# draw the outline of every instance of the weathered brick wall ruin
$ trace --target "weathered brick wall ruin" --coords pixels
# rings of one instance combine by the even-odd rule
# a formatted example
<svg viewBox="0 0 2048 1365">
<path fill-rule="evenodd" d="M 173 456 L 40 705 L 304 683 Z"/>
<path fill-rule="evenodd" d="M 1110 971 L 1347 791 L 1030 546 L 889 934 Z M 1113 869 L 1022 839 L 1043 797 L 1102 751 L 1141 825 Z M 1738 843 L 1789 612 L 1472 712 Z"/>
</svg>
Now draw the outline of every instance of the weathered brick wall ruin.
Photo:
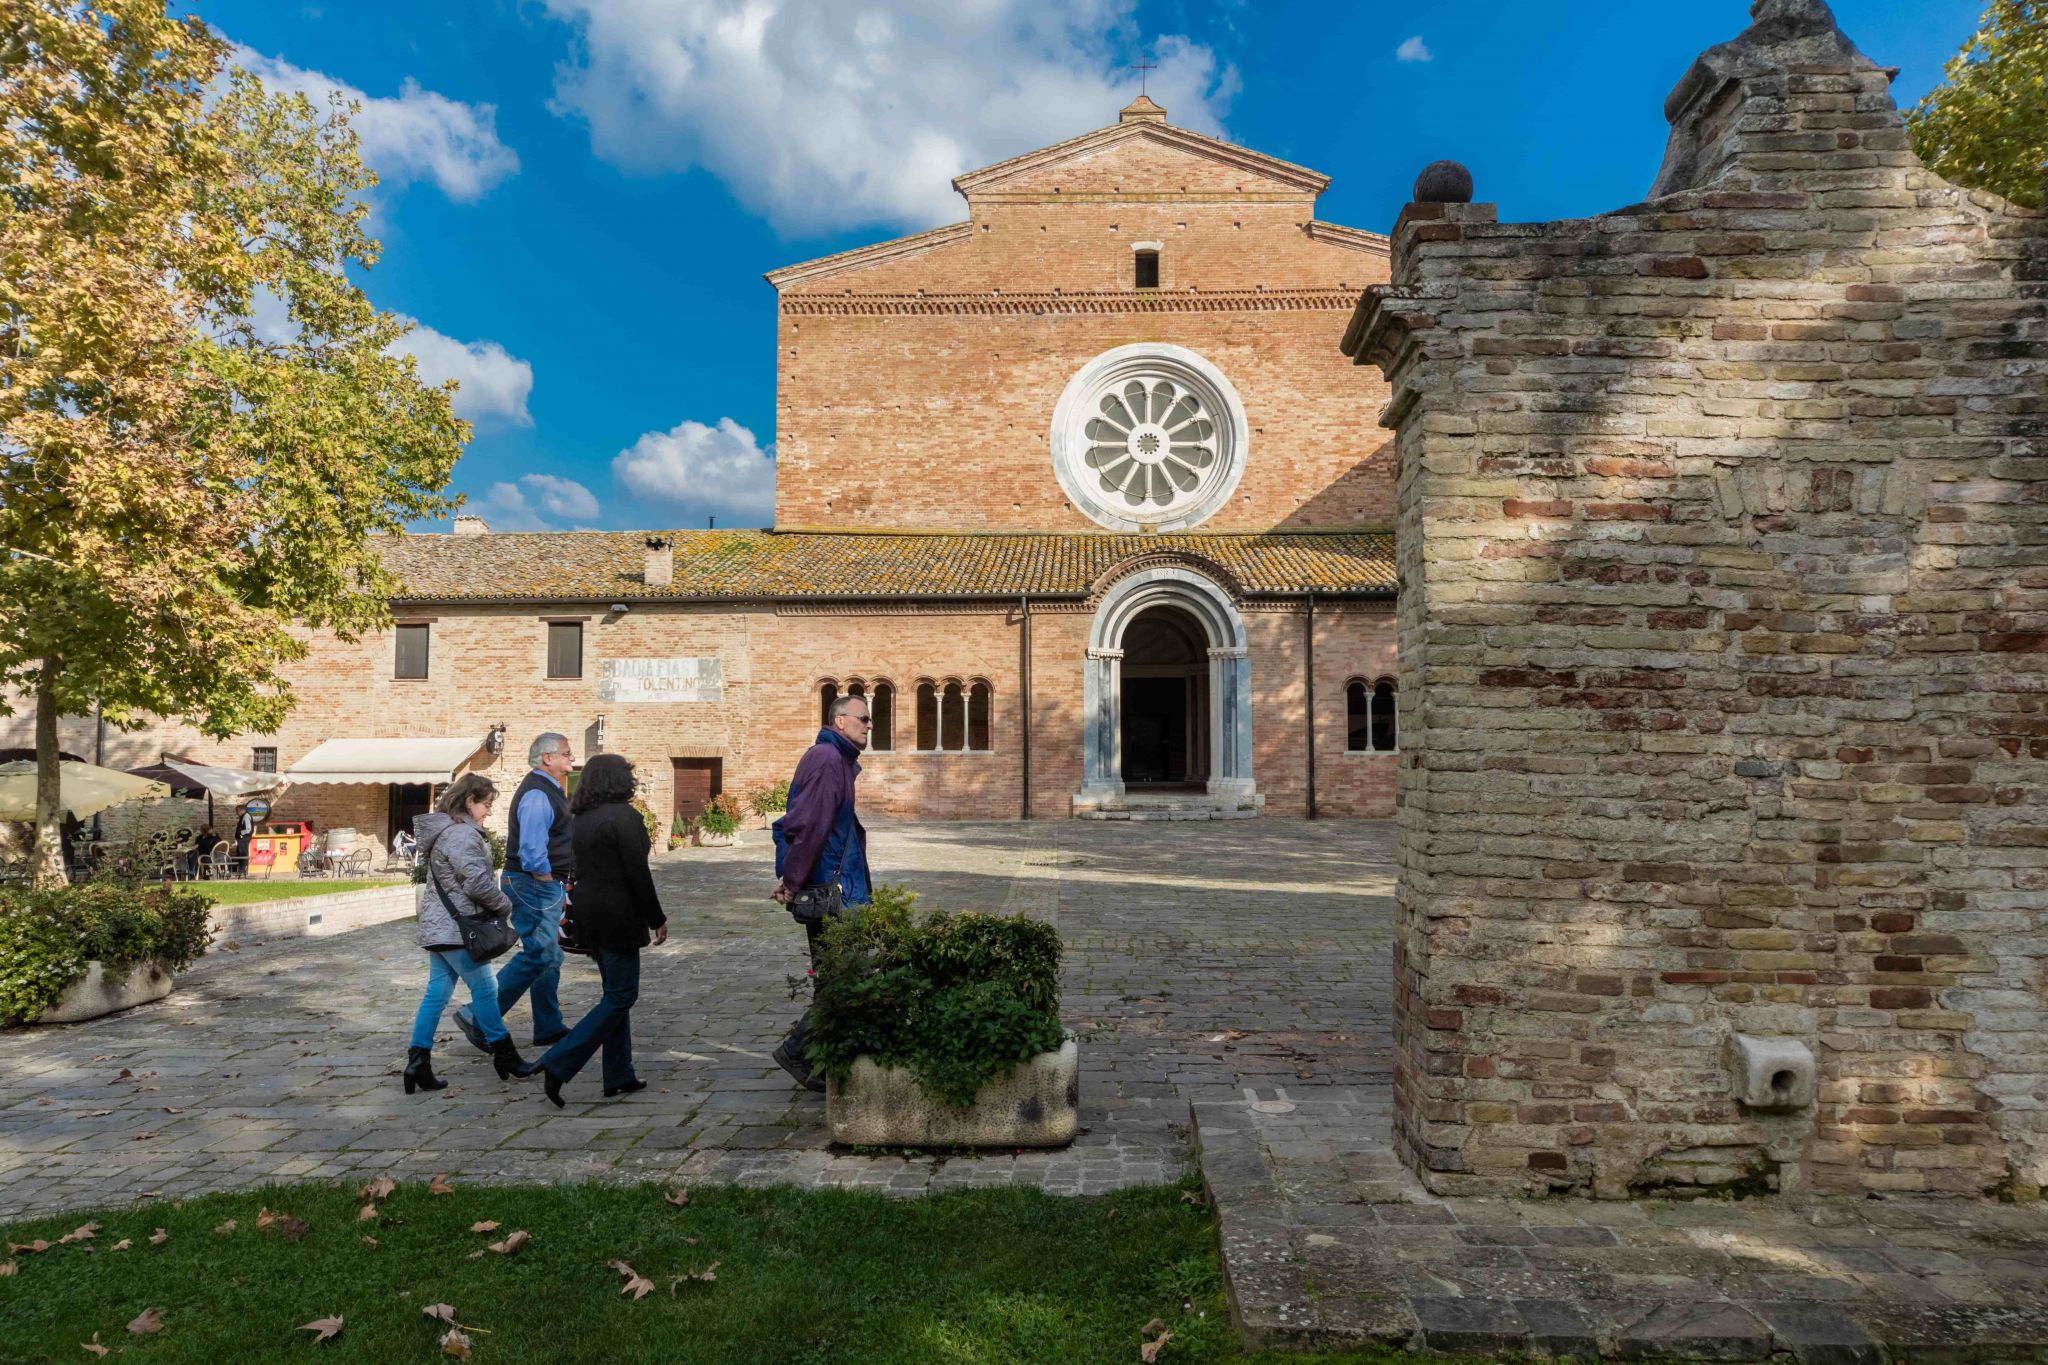
<svg viewBox="0 0 2048 1365">
<path fill-rule="evenodd" d="M 1650 201 L 1583 221 L 1501 225 L 1488 204 L 1416 203 L 1396 228 L 1392 284 L 1367 291 L 1345 349 L 1386 371 L 1398 444 L 1403 763 L 1397 991 L 1397 1138 L 1407 1160 L 1440 1192 L 1585 1189 L 1599 1195 L 1736 1183 L 1838 1191 L 2037 1192 L 2048 1172 L 2048 713 L 2048 218 L 1948 184 L 1917 164 L 1881 69 L 1855 51 L 1817 0 L 1761 0 L 1751 30 L 1703 56 L 1671 96 L 1672 147 Z M 1733 1033 L 1796 1039 L 1818 1060 L 1817 1102 L 1774 1111 L 1738 1105 L 1722 1050 Z"/>
</svg>

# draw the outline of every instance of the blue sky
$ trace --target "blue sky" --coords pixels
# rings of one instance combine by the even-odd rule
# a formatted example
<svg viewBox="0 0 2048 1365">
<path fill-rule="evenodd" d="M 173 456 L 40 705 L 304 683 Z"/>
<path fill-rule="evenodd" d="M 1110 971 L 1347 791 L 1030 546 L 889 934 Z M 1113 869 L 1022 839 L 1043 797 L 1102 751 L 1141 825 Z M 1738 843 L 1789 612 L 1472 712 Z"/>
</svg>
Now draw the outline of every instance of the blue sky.
<svg viewBox="0 0 2048 1365">
<path fill-rule="evenodd" d="M 1698 52 L 1746 26 L 1748 0 L 1447 0 L 1396 5 L 1362 0 L 451 0 L 290 4 L 272 0 L 204 0 L 185 6 L 247 50 L 245 62 L 275 84 L 348 88 L 367 103 L 359 128 L 383 183 L 372 198 L 384 259 L 361 280 L 377 304 L 415 318 L 422 369 L 464 380 L 458 406 L 477 426 L 454 482 L 496 529 L 767 524 L 772 486 L 774 314 L 764 270 L 961 218 L 950 175 L 1110 122 L 1138 85 L 1127 63 L 1152 59 L 1151 89 L 1177 121 L 1330 174 L 1320 218 L 1384 232 L 1422 165 L 1441 156 L 1462 160 L 1506 221 L 1594 214 L 1641 198 L 1663 153 L 1662 99 Z M 1873 60 L 1902 68 L 1893 90 L 1904 107 L 1928 90 L 1975 25 L 1980 0 L 1835 0 L 1840 25 Z"/>
</svg>

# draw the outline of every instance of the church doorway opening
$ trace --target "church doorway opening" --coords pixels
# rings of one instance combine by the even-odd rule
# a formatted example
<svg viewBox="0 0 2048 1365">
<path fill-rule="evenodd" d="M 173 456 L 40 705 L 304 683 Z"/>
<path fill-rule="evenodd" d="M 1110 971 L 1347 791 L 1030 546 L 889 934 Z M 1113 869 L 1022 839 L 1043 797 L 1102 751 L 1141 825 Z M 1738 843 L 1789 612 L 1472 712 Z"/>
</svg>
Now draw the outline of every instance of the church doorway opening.
<svg viewBox="0 0 2048 1365">
<path fill-rule="evenodd" d="M 1203 790 L 1209 775 L 1207 721 L 1209 709 L 1207 637 L 1199 622 L 1180 607 L 1161 605 L 1146 609 L 1132 620 L 1124 636 L 1121 674 L 1122 776 L 1127 789 L 1136 791 Z"/>
</svg>

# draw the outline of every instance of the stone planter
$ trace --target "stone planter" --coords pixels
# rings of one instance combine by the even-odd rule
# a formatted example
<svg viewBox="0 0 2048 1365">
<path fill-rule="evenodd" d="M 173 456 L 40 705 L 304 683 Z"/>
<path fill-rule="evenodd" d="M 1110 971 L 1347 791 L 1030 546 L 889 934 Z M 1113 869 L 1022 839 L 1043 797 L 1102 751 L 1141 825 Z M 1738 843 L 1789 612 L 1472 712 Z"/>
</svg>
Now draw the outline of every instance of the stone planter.
<svg viewBox="0 0 2048 1365">
<path fill-rule="evenodd" d="M 45 1024 L 61 1024 L 81 1022 L 161 999 L 173 989 L 173 976 L 161 964 L 153 961 L 141 963 L 117 975 L 109 976 L 99 961 L 89 963 L 85 975 L 67 987 L 55 1005 L 41 1015 L 37 1022 Z"/>
<path fill-rule="evenodd" d="M 967 1108 L 957 1109 L 926 1096 L 907 1069 L 880 1067 L 866 1056 L 856 1059 L 846 1080 L 828 1080 L 827 1108 L 832 1140 L 841 1144 L 874 1146 L 1055 1147 L 1069 1144 L 1078 1129 L 1078 1044 L 1070 1037 L 1057 1052 L 1043 1053 L 984 1085 Z"/>
<path fill-rule="evenodd" d="M 719 834 L 701 830 L 696 833 L 695 839 L 698 845 L 706 847 L 726 847 L 735 845 L 737 841 L 736 834 Z"/>
</svg>

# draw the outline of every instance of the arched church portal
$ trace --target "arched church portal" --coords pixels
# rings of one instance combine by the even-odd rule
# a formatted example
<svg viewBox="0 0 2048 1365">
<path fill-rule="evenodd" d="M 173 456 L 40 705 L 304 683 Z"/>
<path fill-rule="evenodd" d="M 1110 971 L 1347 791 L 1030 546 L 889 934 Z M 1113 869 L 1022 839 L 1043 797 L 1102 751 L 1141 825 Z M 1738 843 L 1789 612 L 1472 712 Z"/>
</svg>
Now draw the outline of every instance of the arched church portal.
<svg viewBox="0 0 2048 1365">
<path fill-rule="evenodd" d="M 1114 586 L 1098 608 L 1091 631 L 1084 678 L 1085 737 L 1084 782 L 1076 807 L 1096 807 L 1143 795 L 1195 794 L 1213 803 L 1250 803 L 1256 793 L 1251 768 L 1250 665 L 1242 621 L 1228 594 L 1216 583 L 1190 568 L 1162 567 L 1137 573 Z"/>
</svg>

